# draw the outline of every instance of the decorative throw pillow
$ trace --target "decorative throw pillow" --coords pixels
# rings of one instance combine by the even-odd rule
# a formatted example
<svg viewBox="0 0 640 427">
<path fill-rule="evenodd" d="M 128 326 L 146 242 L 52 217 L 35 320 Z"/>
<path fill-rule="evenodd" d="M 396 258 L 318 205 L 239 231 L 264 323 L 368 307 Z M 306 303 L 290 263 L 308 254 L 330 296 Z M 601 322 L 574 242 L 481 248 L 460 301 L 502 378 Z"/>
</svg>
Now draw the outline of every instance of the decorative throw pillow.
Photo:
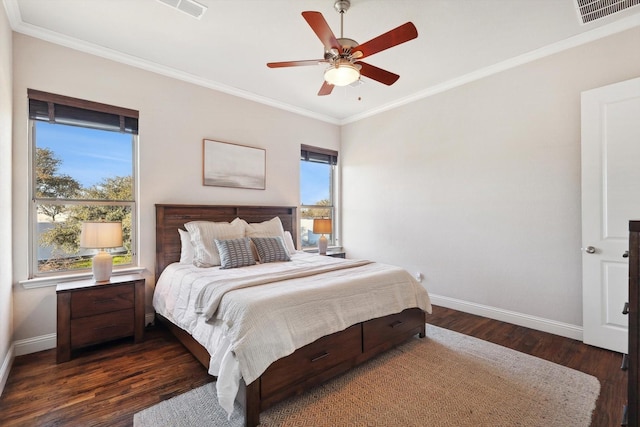
<svg viewBox="0 0 640 427">
<path fill-rule="evenodd" d="M 221 263 L 221 269 L 225 269 L 236 268 L 246 266 L 255 265 L 256 262 L 251 249 L 249 238 L 244 237 L 242 238 L 222 240 L 216 239 L 214 241 L 219 252 Z"/>
<path fill-rule="evenodd" d="M 276 216 L 270 220 L 259 223 L 245 223 L 245 230 L 246 236 L 251 238 L 256 237 L 280 237 L 284 239 L 284 230 L 280 218 Z"/>
<path fill-rule="evenodd" d="M 189 264 L 193 263 L 194 254 L 194 250 L 191 242 L 190 233 L 182 229 L 178 229 L 179 235 L 180 235 L 181 247 L 180 263 L 185 264 Z"/>
<path fill-rule="evenodd" d="M 194 250 L 194 257 L 193 264 L 199 267 L 210 267 L 220 265 L 220 258 L 218 250 L 214 242 L 215 239 L 224 240 L 244 237 L 246 222 L 236 218 L 231 223 L 223 222 L 193 221 L 185 224 L 185 228 L 190 234 L 191 240 Z"/>
<path fill-rule="evenodd" d="M 261 263 L 267 263 L 281 261 L 289 261 L 291 260 L 288 252 L 281 237 L 252 237 L 251 240 L 255 246 L 258 254 L 258 258 Z"/>
</svg>

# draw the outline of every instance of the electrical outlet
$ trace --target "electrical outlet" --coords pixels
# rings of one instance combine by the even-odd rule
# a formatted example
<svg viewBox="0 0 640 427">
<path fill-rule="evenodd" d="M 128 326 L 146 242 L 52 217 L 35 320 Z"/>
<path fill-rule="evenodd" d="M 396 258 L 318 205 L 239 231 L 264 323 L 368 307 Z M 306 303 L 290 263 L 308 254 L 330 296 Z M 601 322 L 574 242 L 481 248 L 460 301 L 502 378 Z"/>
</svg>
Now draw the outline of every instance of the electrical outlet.
<svg viewBox="0 0 640 427">
<path fill-rule="evenodd" d="M 424 275 L 420 272 L 417 272 L 415 275 L 415 277 L 418 282 L 422 282 L 423 276 Z"/>
</svg>

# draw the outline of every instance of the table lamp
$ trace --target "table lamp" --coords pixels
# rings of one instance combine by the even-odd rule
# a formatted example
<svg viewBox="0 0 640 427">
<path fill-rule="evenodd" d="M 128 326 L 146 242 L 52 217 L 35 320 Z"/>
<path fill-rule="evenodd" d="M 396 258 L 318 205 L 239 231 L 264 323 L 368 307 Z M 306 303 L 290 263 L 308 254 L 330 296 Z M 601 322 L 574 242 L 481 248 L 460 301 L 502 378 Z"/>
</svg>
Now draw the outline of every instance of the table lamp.
<svg viewBox="0 0 640 427">
<path fill-rule="evenodd" d="M 82 222 L 82 228 L 80 238 L 80 247 L 91 249 L 99 249 L 99 252 L 93 257 L 92 264 L 93 277 L 96 283 L 109 281 L 112 273 L 112 256 L 104 249 L 111 248 L 121 247 L 123 243 L 122 236 L 122 222 L 93 221 Z"/>
<path fill-rule="evenodd" d="M 321 234 L 318 244 L 319 254 L 326 255 L 328 242 L 324 234 L 332 234 L 332 224 L 331 219 L 319 218 L 315 218 L 313 224 L 313 234 Z"/>
</svg>

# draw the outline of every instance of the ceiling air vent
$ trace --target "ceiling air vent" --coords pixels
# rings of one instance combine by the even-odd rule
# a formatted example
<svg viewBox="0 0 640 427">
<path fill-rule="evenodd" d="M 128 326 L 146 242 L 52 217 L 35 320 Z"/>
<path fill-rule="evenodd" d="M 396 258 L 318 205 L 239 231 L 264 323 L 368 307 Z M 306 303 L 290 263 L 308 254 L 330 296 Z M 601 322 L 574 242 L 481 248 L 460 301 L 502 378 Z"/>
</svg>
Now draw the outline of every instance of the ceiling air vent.
<svg viewBox="0 0 640 427">
<path fill-rule="evenodd" d="M 640 0 L 574 0 L 582 25 L 613 14 L 640 4 Z"/>
<path fill-rule="evenodd" d="M 206 11 L 207 7 L 195 1 L 191 0 L 157 0 L 160 2 L 167 5 L 177 9 L 195 18 L 200 19 Z"/>
</svg>

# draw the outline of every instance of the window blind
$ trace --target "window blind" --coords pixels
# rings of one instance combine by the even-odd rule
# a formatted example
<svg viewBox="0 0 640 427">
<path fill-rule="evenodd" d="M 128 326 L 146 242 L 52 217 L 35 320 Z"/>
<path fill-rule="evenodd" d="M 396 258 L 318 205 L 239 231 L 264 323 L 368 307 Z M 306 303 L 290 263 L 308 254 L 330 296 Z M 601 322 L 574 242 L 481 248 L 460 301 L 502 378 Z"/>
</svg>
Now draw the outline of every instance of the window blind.
<svg viewBox="0 0 640 427">
<path fill-rule="evenodd" d="M 338 151 L 322 148 L 305 145 L 301 145 L 301 160 L 313 162 L 333 165 L 337 164 L 338 155 Z"/>
<path fill-rule="evenodd" d="M 138 111 L 54 94 L 28 89 L 29 107 L 29 119 L 67 125 L 78 126 L 102 130 L 134 134 L 138 134 Z"/>
</svg>

